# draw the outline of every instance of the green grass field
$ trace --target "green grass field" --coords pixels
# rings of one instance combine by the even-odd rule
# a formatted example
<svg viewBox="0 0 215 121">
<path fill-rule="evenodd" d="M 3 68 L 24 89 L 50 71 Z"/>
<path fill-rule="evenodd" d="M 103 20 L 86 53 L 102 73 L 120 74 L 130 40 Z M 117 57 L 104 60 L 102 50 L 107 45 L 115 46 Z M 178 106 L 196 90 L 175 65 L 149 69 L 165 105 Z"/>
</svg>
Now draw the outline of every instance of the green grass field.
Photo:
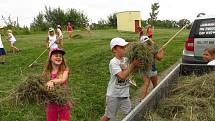
<svg viewBox="0 0 215 121">
<path fill-rule="evenodd" d="M 109 72 L 108 65 L 111 58 L 113 58 L 109 45 L 110 40 L 114 37 L 121 37 L 129 41 L 138 41 L 138 34 L 134 33 L 126 32 L 119 32 L 115 30 L 95 30 L 89 34 L 84 31 L 75 31 L 72 35 L 80 34 L 83 38 L 68 40 L 65 34 L 64 36 L 64 49 L 66 53 L 65 57 L 69 66 L 71 70 L 71 73 L 69 81 L 69 86 L 72 91 L 72 95 L 75 105 L 72 111 L 72 121 L 95 121 L 99 119 L 99 117 L 103 115 L 105 107 L 105 98 L 106 90 L 109 79 Z M 33 68 L 28 68 L 28 65 L 32 63 L 45 49 L 45 39 L 47 35 L 47 31 L 42 34 L 22 35 L 15 35 L 16 39 L 17 39 L 16 46 L 22 49 L 22 53 L 16 54 L 8 53 L 6 61 L 9 63 L 1 66 L 0 64 L 0 101 L 8 96 L 8 92 L 19 84 L 23 79 L 29 75 L 36 73 L 42 73 L 43 67 L 47 60 L 47 52 L 37 61 L 37 66 L 31 67 Z M 32 105 L 25 106 L 19 107 L 7 107 L 0 105 L 0 121 L 45 121 L 45 110 L 44 106 Z M 165 56 L 162 62 L 158 62 L 158 71 L 161 72 L 169 67 L 181 58 L 184 43 L 188 34 L 188 30 L 185 30 L 175 38 L 168 46 L 165 50 Z M 178 30 L 172 29 L 156 29 L 154 32 L 153 38 L 159 46 L 163 45 L 166 41 L 174 35 Z M 135 94 L 136 89 L 131 88 L 131 98 L 137 98 Z M 8 42 L 2 37 L 6 51 L 9 47 Z M 136 79 L 139 89 L 143 81 L 138 78 Z"/>
</svg>

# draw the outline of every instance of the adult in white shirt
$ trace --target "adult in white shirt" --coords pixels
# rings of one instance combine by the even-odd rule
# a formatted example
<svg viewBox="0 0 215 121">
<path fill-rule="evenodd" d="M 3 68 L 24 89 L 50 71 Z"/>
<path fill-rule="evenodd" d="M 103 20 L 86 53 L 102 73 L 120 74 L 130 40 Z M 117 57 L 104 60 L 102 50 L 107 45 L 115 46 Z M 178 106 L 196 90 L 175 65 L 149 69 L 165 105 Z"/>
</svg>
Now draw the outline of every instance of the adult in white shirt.
<svg viewBox="0 0 215 121">
<path fill-rule="evenodd" d="M 206 65 L 215 65 L 215 48 L 206 48 L 203 53 L 203 60 L 209 63 Z"/>
</svg>

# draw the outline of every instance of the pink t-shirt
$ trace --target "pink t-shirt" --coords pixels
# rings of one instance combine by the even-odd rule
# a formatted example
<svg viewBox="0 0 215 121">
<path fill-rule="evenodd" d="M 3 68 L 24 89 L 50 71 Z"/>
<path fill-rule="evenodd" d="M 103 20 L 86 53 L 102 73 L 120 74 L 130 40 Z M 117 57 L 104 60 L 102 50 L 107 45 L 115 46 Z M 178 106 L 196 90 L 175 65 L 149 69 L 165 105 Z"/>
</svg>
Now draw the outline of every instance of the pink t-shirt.
<svg viewBox="0 0 215 121">
<path fill-rule="evenodd" d="M 51 73 L 51 79 L 56 79 L 57 78 L 57 74 L 55 73 Z M 67 87 L 67 81 L 65 81 L 62 85 L 65 87 Z"/>
<path fill-rule="evenodd" d="M 67 31 L 72 31 L 73 30 L 71 25 L 68 25 L 67 27 Z"/>
</svg>

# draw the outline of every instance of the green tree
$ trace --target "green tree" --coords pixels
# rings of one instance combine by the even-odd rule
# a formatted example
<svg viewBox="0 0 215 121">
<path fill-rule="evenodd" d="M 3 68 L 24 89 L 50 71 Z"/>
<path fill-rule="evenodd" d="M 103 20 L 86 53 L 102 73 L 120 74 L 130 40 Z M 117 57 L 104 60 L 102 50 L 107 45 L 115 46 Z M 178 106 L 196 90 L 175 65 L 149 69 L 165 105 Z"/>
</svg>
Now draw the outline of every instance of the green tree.
<svg viewBox="0 0 215 121">
<path fill-rule="evenodd" d="M 159 7 L 159 3 L 153 3 L 151 6 L 152 13 L 151 11 L 150 16 L 149 20 L 148 20 L 150 24 L 154 24 L 152 23 L 157 20 L 157 16 L 159 12 L 158 10 L 160 6 Z"/>
<path fill-rule="evenodd" d="M 108 23 L 111 27 L 116 28 L 117 26 L 117 20 L 116 13 L 114 13 L 108 16 L 107 25 Z"/>
<path fill-rule="evenodd" d="M 182 19 L 178 21 L 179 28 L 180 27 L 182 27 L 186 25 L 184 24 L 189 24 L 189 26 L 191 22 L 187 19 Z"/>
<path fill-rule="evenodd" d="M 35 17 L 37 18 L 34 18 L 33 23 L 32 22 L 30 26 L 31 30 L 38 31 L 44 31 L 48 29 L 48 25 L 46 21 L 45 22 L 44 14 L 42 12 L 38 12 L 40 13 Z"/>
<path fill-rule="evenodd" d="M 89 21 L 88 17 L 81 11 L 77 11 L 76 9 L 72 9 L 72 8 L 67 10 L 66 12 L 58 7 L 58 8 L 51 9 L 50 7 L 45 6 L 45 10 L 44 14 L 40 13 L 36 17 L 31 25 L 31 29 L 36 30 L 47 30 L 48 27 L 55 27 L 59 24 L 60 25 L 64 28 L 66 28 L 68 21 L 70 21 L 72 23 L 73 27 L 77 28 L 81 28 L 85 27 L 85 26 Z"/>
<path fill-rule="evenodd" d="M 63 10 L 59 8 L 59 7 L 52 10 L 49 6 L 49 9 L 46 5 L 45 7 L 45 13 L 44 17 L 45 17 L 47 22 L 49 26 L 56 27 L 56 25 L 60 24 L 61 25 L 65 23 L 66 19 L 66 17 Z"/>
</svg>

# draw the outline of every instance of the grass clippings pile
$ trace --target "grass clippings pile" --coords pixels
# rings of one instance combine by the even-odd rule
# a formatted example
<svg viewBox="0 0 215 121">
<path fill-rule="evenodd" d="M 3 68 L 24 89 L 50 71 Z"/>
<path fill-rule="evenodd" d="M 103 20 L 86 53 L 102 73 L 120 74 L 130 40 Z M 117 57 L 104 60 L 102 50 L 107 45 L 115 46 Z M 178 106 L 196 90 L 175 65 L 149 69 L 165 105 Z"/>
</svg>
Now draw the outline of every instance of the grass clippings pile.
<svg viewBox="0 0 215 121">
<path fill-rule="evenodd" d="M 84 37 L 80 34 L 76 34 L 71 37 L 75 39 L 80 39 Z"/>
<path fill-rule="evenodd" d="M 153 60 L 153 56 L 152 51 L 147 45 L 135 42 L 131 42 L 126 48 L 125 53 L 125 55 L 128 59 L 128 63 L 130 63 L 135 59 L 139 59 L 142 63 L 143 64 L 139 67 L 138 71 L 140 74 L 144 74 L 145 73 L 150 69 L 151 69 L 151 65 Z"/>
<path fill-rule="evenodd" d="M 47 89 L 46 85 L 47 79 L 40 75 L 32 75 L 28 77 L 14 89 L 12 89 L 14 90 L 8 93 L 10 93 L 6 98 L 2 99 L 1 99 L 0 103 L 2 104 L 6 103 L 10 105 L 17 105 L 36 104 L 45 104 L 48 99 L 51 102 L 59 104 L 64 104 L 68 101 L 67 100 L 71 99 L 67 92 L 69 91 L 64 88 L 63 89 L 60 85 L 56 85 L 55 84 L 54 89 L 50 90 Z"/>
<path fill-rule="evenodd" d="M 160 103 L 158 108 L 155 113 L 148 113 L 146 117 L 146 120 L 161 121 L 166 121 L 170 120 L 170 121 L 174 120 L 175 121 L 214 121 L 215 119 L 215 72 L 212 72 L 212 73 L 201 76 L 198 77 L 193 75 L 194 76 L 179 77 L 177 80 L 178 83 L 174 85 L 170 92 L 170 97 L 165 99 Z"/>
</svg>

